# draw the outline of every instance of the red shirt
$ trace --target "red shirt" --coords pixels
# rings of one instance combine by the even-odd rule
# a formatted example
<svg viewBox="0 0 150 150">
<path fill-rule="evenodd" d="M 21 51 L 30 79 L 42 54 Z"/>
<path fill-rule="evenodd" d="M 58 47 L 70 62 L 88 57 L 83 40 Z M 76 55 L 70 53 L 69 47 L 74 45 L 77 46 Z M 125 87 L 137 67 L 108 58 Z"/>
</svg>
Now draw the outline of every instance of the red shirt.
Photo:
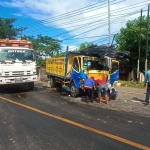
<svg viewBox="0 0 150 150">
<path fill-rule="evenodd" d="M 103 84 L 107 84 L 107 82 L 103 80 L 99 80 L 99 79 L 95 81 L 97 84 L 98 85 Z"/>
</svg>

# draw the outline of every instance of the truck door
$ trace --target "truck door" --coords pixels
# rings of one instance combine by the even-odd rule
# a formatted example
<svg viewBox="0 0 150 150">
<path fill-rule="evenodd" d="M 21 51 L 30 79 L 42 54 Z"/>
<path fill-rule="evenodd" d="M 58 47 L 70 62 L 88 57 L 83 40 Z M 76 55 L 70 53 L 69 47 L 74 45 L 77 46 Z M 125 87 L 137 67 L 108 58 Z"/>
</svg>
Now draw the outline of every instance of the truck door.
<svg viewBox="0 0 150 150">
<path fill-rule="evenodd" d="M 114 83 L 115 82 L 119 80 L 119 61 L 115 60 L 112 60 L 111 65 L 110 78 L 110 84 L 113 85 Z"/>
<path fill-rule="evenodd" d="M 73 57 L 72 63 L 72 67 L 71 78 L 74 82 L 76 88 L 80 88 L 80 69 L 79 58 L 77 57 Z"/>
</svg>

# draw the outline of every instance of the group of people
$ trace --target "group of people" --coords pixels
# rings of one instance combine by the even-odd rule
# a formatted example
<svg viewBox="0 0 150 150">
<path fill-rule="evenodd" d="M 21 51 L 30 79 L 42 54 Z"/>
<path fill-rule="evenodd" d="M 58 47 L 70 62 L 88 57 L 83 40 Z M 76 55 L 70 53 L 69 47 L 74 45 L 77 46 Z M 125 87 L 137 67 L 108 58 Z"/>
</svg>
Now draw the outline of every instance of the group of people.
<svg viewBox="0 0 150 150">
<path fill-rule="evenodd" d="M 86 98 L 86 102 L 88 103 L 89 101 L 89 97 L 91 98 L 91 102 L 93 102 L 94 98 L 94 90 L 95 92 L 94 88 L 96 87 L 98 95 L 99 101 L 100 104 L 102 102 L 102 98 L 103 96 L 106 102 L 106 104 L 108 104 L 108 100 L 111 99 L 116 100 L 118 93 L 118 91 L 113 87 L 105 81 L 103 80 L 94 80 L 94 77 L 90 77 L 92 78 L 87 78 L 84 83 L 85 94 Z M 146 104 L 149 105 L 150 91 L 150 69 L 146 72 L 145 79 L 145 86 L 147 82 L 147 90 L 145 100 Z"/>
<path fill-rule="evenodd" d="M 92 103 L 94 99 L 94 90 L 95 92 L 94 88 L 98 89 L 97 90 L 99 101 L 100 104 L 102 101 L 103 96 L 106 102 L 106 104 L 108 104 L 108 100 L 111 99 L 112 99 L 116 100 L 117 96 L 117 90 L 114 88 L 104 80 L 99 80 L 101 79 L 95 80 L 94 81 L 94 77 L 93 77 L 86 79 L 84 83 L 85 95 L 87 104 L 89 101 L 89 96 L 91 100 Z"/>
</svg>

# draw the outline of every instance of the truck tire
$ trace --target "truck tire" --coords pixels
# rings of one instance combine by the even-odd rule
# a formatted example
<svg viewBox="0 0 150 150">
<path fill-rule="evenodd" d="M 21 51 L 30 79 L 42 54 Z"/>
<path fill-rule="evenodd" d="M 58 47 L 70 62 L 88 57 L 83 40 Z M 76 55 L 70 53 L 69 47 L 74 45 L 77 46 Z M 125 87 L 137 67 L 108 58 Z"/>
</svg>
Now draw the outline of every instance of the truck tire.
<svg viewBox="0 0 150 150">
<path fill-rule="evenodd" d="M 1 84 L 0 86 L 0 95 L 3 91 L 4 87 L 3 88 Z"/>
<path fill-rule="evenodd" d="M 79 93 L 79 89 L 75 87 L 74 83 L 71 83 L 70 88 L 70 95 L 73 97 L 78 97 Z"/>
<path fill-rule="evenodd" d="M 54 88 L 56 85 L 54 77 L 50 77 L 50 87 Z"/>
<path fill-rule="evenodd" d="M 33 90 L 34 88 L 34 82 L 29 82 L 28 85 L 29 90 Z"/>
</svg>

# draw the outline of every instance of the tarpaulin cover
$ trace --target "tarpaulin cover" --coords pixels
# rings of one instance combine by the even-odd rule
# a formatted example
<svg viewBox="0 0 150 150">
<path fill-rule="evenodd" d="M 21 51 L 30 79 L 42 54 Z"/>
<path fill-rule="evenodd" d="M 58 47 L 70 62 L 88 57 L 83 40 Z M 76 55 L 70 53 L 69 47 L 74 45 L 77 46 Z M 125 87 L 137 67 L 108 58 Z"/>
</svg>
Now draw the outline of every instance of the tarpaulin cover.
<svg viewBox="0 0 150 150">
<path fill-rule="evenodd" d="M 115 46 L 113 45 L 107 46 L 109 45 L 103 45 L 99 46 L 95 45 L 93 45 L 91 46 L 86 49 L 82 51 L 81 52 L 81 53 L 93 56 L 97 56 L 102 57 L 106 56 L 120 60 L 128 60 L 130 56 L 130 52 L 128 51 L 117 50 Z"/>
</svg>

